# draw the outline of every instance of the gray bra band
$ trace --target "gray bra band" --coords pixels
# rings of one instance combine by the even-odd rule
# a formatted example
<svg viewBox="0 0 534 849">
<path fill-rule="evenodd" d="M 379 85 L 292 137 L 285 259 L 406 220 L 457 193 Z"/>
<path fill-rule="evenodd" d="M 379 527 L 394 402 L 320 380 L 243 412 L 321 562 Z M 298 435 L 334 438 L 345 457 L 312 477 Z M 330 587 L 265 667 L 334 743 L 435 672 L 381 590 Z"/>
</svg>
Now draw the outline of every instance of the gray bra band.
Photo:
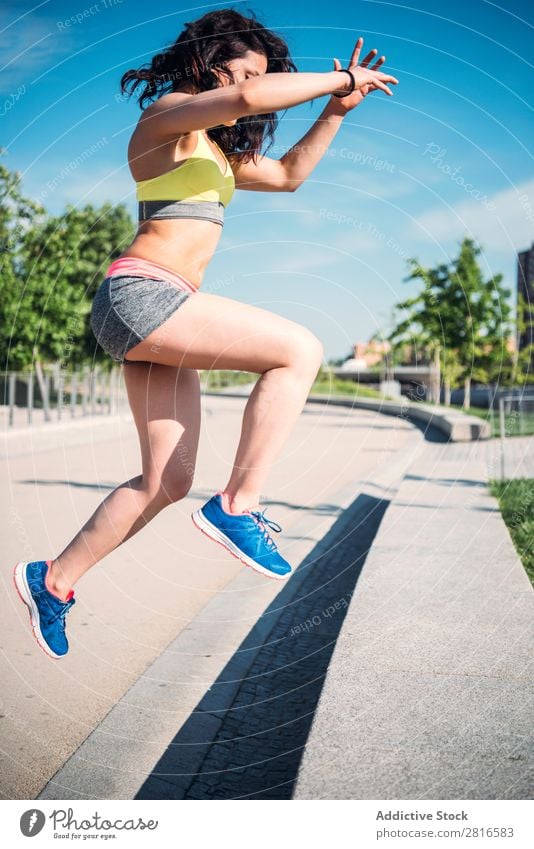
<svg viewBox="0 0 534 849">
<path fill-rule="evenodd" d="M 224 206 L 221 202 L 209 201 L 192 202 L 171 200 L 147 200 L 138 202 L 139 221 L 150 219 L 163 219 L 192 218 L 208 220 L 222 225 L 224 220 Z"/>
</svg>

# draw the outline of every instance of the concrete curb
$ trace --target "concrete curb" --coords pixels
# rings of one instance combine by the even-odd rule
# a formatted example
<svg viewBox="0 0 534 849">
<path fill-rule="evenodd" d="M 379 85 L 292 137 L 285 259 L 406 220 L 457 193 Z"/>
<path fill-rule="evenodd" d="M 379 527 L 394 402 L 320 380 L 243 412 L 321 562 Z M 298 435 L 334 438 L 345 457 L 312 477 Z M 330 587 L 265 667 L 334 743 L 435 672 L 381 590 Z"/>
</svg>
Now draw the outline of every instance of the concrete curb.
<svg viewBox="0 0 534 849">
<path fill-rule="evenodd" d="M 344 397 L 335 397 L 331 398 L 317 395 L 313 395 L 308 397 L 308 403 L 326 403 L 336 406 L 345 406 L 374 411 L 387 415 L 398 416 L 423 423 L 436 428 L 448 437 L 451 442 L 475 441 L 481 439 L 487 439 L 491 437 L 491 429 L 490 424 L 475 416 L 471 416 L 451 409 L 406 401 L 377 400 L 364 398 Z"/>
<path fill-rule="evenodd" d="M 534 648 L 534 594 L 493 497 L 487 490 L 487 469 L 467 447 L 427 442 L 409 469 L 380 526 L 338 638 L 310 730 L 293 799 L 531 799 L 534 758 L 531 741 L 534 700 L 531 683 Z"/>
</svg>

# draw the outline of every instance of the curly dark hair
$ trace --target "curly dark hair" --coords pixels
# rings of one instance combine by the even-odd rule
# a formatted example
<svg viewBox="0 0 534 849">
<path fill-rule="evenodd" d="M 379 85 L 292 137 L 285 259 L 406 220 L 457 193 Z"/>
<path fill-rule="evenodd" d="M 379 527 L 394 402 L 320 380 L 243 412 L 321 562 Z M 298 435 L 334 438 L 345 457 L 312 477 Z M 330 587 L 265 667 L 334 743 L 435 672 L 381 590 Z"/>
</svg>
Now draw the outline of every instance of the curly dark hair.
<svg viewBox="0 0 534 849">
<path fill-rule="evenodd" d="M 174 43 L 163 52 L 154 56 L 150 63 L 138 69 L 130 69 L 121 77 L 121 92 L 131 96 L 141 85 L 142 89 L 137 98 L 141 109 L 164 94 L 181 91 L 196 93 L 217 88 L 219 84 L 214 68 L 234 82 L 227 63 L 242 56 L 248 51 L 262 53 L 267 59 L 267 73 L 297 71 L 296 67 L 290 57 L 288 47 L 282 38 L 262 25 L 254 16 L 245 17 L 235 10 L 228 8 L 211 12 L 190 23 L 186 23 L 185 28 Z M 220 126 L 208 129 L 208 134 L 228 155 L 234 154 L 245 160 L 256 159 L 264 143 L 272 144 L 278 120 L 276 112 L 252 116 L 242 116 L 232 127 Z"/>
</svg>

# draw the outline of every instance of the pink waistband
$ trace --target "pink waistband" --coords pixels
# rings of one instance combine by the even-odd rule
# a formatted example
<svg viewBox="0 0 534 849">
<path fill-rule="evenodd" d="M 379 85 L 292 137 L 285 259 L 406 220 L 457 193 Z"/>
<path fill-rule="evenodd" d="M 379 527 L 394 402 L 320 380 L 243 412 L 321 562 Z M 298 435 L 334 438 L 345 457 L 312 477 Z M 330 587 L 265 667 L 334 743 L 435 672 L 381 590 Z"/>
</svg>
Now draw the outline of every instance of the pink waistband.
<svg viewBox="0 0 534 849">
<path fill-rule="evenodd" d="M 165 267 L 150 261 L 134 257 L 121 257 L 114 261 L 108 268 L 105 275 L 107 277 L 120 274 L 132 274 L 132 276 L 138 276 L 154 277 L 166 280 L 184 289 L 197 293 L 197 289 L 187 280 L 180 275 Z"/>
</svg>

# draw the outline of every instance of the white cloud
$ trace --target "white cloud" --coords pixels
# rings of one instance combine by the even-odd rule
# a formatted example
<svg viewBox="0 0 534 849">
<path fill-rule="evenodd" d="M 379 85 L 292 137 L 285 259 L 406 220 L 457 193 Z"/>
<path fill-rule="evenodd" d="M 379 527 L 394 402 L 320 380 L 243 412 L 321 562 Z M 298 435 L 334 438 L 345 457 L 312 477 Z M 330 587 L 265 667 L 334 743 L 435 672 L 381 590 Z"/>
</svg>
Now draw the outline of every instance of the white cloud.
<svg viewBox="0 0 534 849">
<path fill-rule="evenodd" d="M 2 89 L 6 94 L 21 84 L 31 85 L 34 77 L 59 57 L 68 55 L 72 50 L 72 38 L 69 32 L 59 33 L 56 19 L 39 13 L 33 17 L 29 15 L 21 16 L 13 6 L 0 16 L 1 45 L 0 50 L 0 70 L 2 77 Z"/>
<path fill-rule="evenodd" d="M 419 239 L 423 236 L 432 237 L 438 241 L 462 238 L 467 232 L 483 246 L 495 250 L 513 250 L 528 247 L 532 241 L 534 229 L 534 179 L 500 191 L 488 196 L 487 205 L 477 200 L 467 199 L 452 206 L 442 205 L 417 217 L 411 225 L 414 235 Z M 493 209 L 487 208 L 488 204 L 495 204 Z"/>
</svg>

